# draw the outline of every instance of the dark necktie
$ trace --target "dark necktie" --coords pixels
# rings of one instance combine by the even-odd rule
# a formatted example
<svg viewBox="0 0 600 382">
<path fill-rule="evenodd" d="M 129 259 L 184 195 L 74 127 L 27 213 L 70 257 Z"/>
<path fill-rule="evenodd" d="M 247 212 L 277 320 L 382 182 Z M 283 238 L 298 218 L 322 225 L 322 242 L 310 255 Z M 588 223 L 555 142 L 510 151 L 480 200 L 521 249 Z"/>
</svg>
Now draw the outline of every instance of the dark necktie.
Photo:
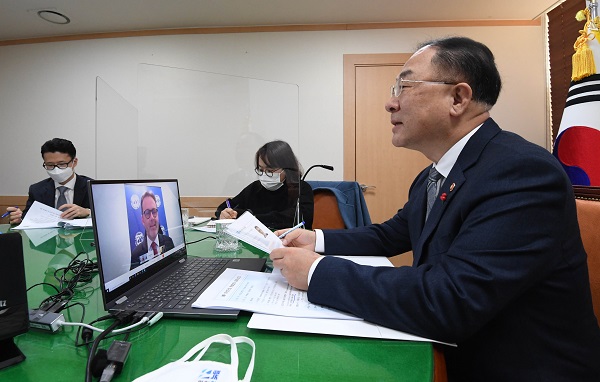
<svg viewBox="0 0 600 382">
<path fill-rule="evenodd" d="M 60 186 L 57 188 L 59 192 L 59 196 L 56 203 L 56 209 L 57 209 L 61 206 L 67 203 L 65 193 L 68 188 L 64 186 Z"/>
<path fill-rule="evenodd" d="M 152 242 L 151 247 L 153 251 L 153 254 L 156 255 L 158 254 L 157 247 L 157 246 L 156 242 Z"/>
<path fill-rule="evenodd" d="M 429 172 L 428 180 L 427 185 L 427 200 L 426 221 L 428 216 L 435 201 L 438 191 L 438 181 L 442 176 L 436 169 L 432 167 Z"/>
</svg>

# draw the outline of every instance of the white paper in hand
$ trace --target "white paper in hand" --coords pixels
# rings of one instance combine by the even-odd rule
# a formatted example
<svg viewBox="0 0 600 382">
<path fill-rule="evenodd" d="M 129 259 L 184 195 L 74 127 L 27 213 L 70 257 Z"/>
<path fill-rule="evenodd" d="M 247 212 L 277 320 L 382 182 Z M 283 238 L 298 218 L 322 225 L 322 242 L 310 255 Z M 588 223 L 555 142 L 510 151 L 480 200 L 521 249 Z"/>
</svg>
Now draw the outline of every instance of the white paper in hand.
<svg viewBox="0 0 600 382">
<path fill-rule="evenodd" d="M 226 233 L 263 251 L 269 253 L 274 249 L 283 247 L 282 241 L 269 229 L 254 216 L 250 212 L 246 211 L 225 229 Z"/>
<path fill-rule="evenodd" d="M 75 219 L 70 220 L 61 218 L 62 211 L 59 210 L 36 201 L 34 201 L 20 225 L 12 228 L 14 230 L 38 229 L 43 228 L 57 228 L 59 227 L 67 229 L 92 227 L 92 222 L 91 217 Z"/>
</svg>

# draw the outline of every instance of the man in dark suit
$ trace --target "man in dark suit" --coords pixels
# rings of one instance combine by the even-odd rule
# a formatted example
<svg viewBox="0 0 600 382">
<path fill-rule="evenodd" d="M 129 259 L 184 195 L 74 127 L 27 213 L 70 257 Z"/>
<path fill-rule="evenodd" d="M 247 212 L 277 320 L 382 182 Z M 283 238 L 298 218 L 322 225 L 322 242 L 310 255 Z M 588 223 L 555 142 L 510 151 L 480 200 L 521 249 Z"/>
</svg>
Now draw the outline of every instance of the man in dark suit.
<svg viewBox="0 0 600 382">
<path fill-rule="evenodd" d="M 26 206 L 22 212 L 19 207 L 8 207 L 10 224 L 20 224 L 34 201 L 62 210 L 61 218 L 67 219 L 82 218 L 89 216 L 91 212 L 87 186 L 88 177 L 74 173 L 78 161 L 75 147 L 71 141 L 59 138 L 55 138 L 44 143 L 41 148 L 41 153 L 43 160 L 43 166 L 50 177 L 30 186 Z"/>
<path fill-rule="evenodd" d="M 276 249 L 270 254 L 274 264 L 294 287 L 307 290 L 310 302 L 352 313 L 369 321 L 406 332 L 459 345 L 444 349 L 449 381 L 600 381 L 600 330 L 593 312 L 585 251 L 581 242 L 572 187 L 561 166 L 550 153 L 512 133 L 501 130 L 488 114 L 496 101 L 502 86 L 493 55 L 486 46 L 469 39 L 455 37 L 432 41 L 424 45 L 406 62 L 394 86 L 386 108 L 391 114 L 393 145 L 421 151 L 433 164 L 417 176 L 409 191 L 409 200 L 394 217 L 383 223 L 347 230 L 295 230 L 282 241 L 288 248 Z M 343 259 L 316 254 L 371 255 L 393 256 L 411 250 L 414 255 L 413 266 L 396 268 L 362 266 Z"/>
<path fill-rule="evenodd" d="M 157 204 L 155 195 L 150 191 L 146 191 L 142 196 L 140 202 L 141 208 L 141 221 L 145 228 L 145 233 L 143 241 L 134 248 L 132 252 L 130 269 L 133 269 L 141 264 L 174 248 L 173 240 L 169 237 L 160 233 L 160 224 L 158 214 Z"/>
</svg>

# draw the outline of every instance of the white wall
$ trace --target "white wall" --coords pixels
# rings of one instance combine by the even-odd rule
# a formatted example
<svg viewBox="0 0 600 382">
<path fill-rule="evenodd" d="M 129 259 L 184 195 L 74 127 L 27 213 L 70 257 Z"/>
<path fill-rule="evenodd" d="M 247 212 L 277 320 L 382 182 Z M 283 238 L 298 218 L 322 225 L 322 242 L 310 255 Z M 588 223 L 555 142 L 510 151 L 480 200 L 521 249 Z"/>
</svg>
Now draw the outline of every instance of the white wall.
<svg viewBox="0 0 600 382">
<path fill-rule="evenodd" d="M 57 136 L 72 140 L 78 150 L 78 173 L 95 177 L 95 77 L 100 76 L 128 101 L 135 106 L 137 102 L 137 72 L 139 62 L 192 69 L 295 84 L 299 86 L 300 131 L 298 156 L 305 168 L 318 162 L 335 166 L 335 172 L 319 171 L 319 179 L 343 179 L 343 54 L 412 52 L 418 42 L 434 37 L 450 35 L 465 35 L 487 44 L 495 54 L 504 83 L 504 88 L 492 115 L 504 129 L 517 132 L 532 142 L 545 146 L 547 133 L 544 35 L 542 27 L 464 27 L 460 28 L 396 29 L 353 31 L 295 32 L 165 36 L 107 39 L 10 46 L 0 47 L 0 172 L 0 195 L 25 195 L 30 184 L 46 177 L 39 152 L 42 142 Z M 236 96 L 232 94 L 230 107 L 231 113 L 236 113 Z M 183 196 L 198 195 L 192 190 L 181 189 Z M 286 129 L 286 121 L 282 120 L 281 128 Z"/>
</svg>

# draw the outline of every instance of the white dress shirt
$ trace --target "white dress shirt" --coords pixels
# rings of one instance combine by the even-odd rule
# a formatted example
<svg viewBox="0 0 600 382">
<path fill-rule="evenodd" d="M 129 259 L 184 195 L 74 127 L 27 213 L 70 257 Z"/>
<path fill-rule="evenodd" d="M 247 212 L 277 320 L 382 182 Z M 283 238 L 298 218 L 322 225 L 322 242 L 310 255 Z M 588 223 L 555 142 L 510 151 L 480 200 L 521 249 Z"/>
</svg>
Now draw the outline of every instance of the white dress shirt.
<svg viewBox="0 0 600 382">
<path fill-rule="evenodd" d="M 57 188 L 62 186 L 67 187 L 67 189 L 64 193 L 67 203 L 68 204 L 73 204 L 74 198 L 74 188 L 76 180 L 76 174 L 74 174 L 73 178 L 65 184 L 64 185 L 57 182 L 53 182 L 55 183 L 55 195 L 54 206 L 56 206 L 56 204 L 60 195 L 60 191 Z"/>
</svg>

